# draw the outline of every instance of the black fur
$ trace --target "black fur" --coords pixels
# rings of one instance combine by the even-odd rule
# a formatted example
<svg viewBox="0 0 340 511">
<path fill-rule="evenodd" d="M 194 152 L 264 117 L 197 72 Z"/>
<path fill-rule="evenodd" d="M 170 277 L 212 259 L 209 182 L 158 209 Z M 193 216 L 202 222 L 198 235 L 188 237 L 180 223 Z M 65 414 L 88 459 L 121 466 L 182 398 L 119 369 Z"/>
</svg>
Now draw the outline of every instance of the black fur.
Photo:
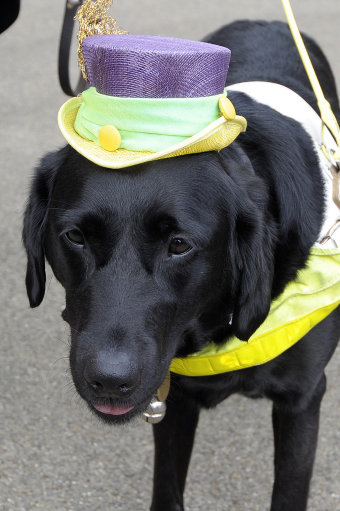
<svg viewBox="0 0 340 511">
<path fill-rule="evenodd" d="M 184 356 L 200 349 L 210 340 L 220 343 L 233 333 L 246 341 L 266 317 L 271 301 L 305 264 L 310 248 L 315 241 L 323 219 L 323 184 L 309 138 L 298 123 L 254 102 L 241 93 L 229 94 L 239 113 L 247 117 L 248 129 L 232 145 L 219 153 L 206 153 L 147 163 L 128 170 L 115 171 L 99 168 L 78 154 L 69 146 L 44 158 L 35 175 L 25 216 L 23 237 L 28 256 L 27 289 L 31 306 L 36 307 L 43 299 L 45 283 L 44 254 L 66 291 L 66 307 L 62 317 L 70 324 L 72 336 L 70 363 L 75 386 L 95 414 L 110 424 L 122 423 L 141 413 L 163 380 L 174 355 Z M 154 492 L 151 510 L 173 511 L 183 509 L 183 490 L 200 407 L 212 408 L 235 391 L 253 397 L 264 396 L 272 400 L 275 443 L 275 479 L 271 511 L 305 511 L 316 445 L 320 404 L 325 388 L 324 368 L 336 347 L 339 335 L 340 317 L 338 309 L 293 347 L 276 359 L 264 365 L 211 377 L 188 378 L 174 375 L 166 417 L 154 430 L 156 446 Z M 299 93 L 315 107 L 315 101 L 285 24 L 237 22 L 211 35 L 208 40 L 231 48 L 233 56 L 227 84 L 258 79 L 283 83 Z M 325 57 L 314 42 L 305 38 L 323 86 L 337 116 L 339 109 L 333 76 Z M 134 408 L 122 415 L 109 415 L 95 409 L 94 405 L 114 405 Z"/>
</svg>

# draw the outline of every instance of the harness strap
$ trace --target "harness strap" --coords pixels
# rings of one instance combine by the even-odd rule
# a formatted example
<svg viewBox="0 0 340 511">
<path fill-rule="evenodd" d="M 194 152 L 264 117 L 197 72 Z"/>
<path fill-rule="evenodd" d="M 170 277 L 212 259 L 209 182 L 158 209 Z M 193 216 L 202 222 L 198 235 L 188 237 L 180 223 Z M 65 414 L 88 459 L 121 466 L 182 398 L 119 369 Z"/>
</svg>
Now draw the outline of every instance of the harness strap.
<svg viewBox="0 0 340 511">
<path fill-rule="evenodd" d="M 323 124 L 327 126 L 335 140 L 337 145 L 337 151 L 329 150 L 327 144 L 323 144 L 322 149 L 328 160 L 340 171 L 339 163 L 340 161 L 340 129 L 336 118 L 329 103 L 324 96 L 322 89 L 311 61 L 298 28 L 289 0 L 281 0 L 292 35 L 304 66 L 317 100 Z"/>
</svg>

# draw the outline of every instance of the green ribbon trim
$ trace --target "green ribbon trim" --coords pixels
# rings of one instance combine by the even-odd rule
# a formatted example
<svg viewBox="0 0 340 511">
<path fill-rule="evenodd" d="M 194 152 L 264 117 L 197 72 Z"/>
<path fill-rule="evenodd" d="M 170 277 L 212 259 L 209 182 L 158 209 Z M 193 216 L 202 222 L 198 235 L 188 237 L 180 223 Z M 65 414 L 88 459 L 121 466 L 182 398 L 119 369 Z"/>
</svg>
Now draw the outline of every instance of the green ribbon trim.
<svg viewBox="0 0 340 511">
<path fill-rule="evenodd" d="M 98 136 L 100 128 L 106 125 L 114 125 L 120 132 L 122 139 L 121 147 L 129 150 L 158 152 L 181 142 L 194 135 L 220 117 L 219 104 L 219 98 L 227 95 L 226 89 L 222 94 L 212 96 L 193 98 L 131 98 L 108 96 L 99 93 L 92 87 L 82 93 L 82 103 L 78 111 L 74 127 L 77 133 L 82 137 L 99 145 Z"/>
</svg>

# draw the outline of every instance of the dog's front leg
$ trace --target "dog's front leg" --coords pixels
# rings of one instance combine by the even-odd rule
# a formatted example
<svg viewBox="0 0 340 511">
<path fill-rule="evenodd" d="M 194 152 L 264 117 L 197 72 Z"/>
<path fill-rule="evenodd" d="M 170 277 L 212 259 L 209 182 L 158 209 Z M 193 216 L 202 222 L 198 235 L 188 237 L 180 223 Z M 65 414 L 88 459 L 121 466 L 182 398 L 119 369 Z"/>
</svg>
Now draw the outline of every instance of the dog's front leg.
<svg viewBox="0 0 340 511">
<path fill-rule="evenodd" d="M 162 422 L 153 426 L 155 446 L 154 480 L 153 497 L 151 511 L 183 511 L 183 496 L 187 471 L 190 459 L 197 424 L 199 416 L 199 407 L 193 400 L 181 395 L 177 399 L 170 396 L 167 403 L 167 409 L 166 414 Z"/>
<path fill-rule="evenodd" d="M 304 406 L 295 407 L 290 410 L 287 406 L 274 401 L 273 412 L 273 421 L 275 448 L 275 479 L 273 491 L 271 511 L 306 511 L 309 487 L 312 472 L 317 442 L 320 406 L 326 386 L 326 379 L 324 375 L 312 396 Z"/>
</svg>

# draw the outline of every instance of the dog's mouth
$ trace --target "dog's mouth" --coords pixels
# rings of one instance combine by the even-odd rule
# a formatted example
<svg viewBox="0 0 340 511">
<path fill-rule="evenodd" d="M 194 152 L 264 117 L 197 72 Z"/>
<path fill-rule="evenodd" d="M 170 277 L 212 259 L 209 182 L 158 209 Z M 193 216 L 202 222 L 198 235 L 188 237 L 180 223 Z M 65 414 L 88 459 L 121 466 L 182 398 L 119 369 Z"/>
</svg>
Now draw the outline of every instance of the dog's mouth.
<svg viewBox="0 0 340 511">
<path fill-rule="evenodd" d="M 139 404 L 130 404 L 121 403 L 123 404 L 111 402 L 107 400 L 105 402 L 101 403 L 93 401 L 86 401 L 91 411 L 99 418 L 103 421 L 108 424 L 124 424 L 137 417 L 142 415 L 147 408 L 150 402 L 151 398 L 150 398 Z"/>
<path fill-rule="evenodd" d="M 93 407 L 99 412 L 103 414 L 108 415 L 118 416 L 127 414 L 129 412 L 134 409 L 134 406 L 121 406 L 110 404 L 93 404 Z"/>
<path fill-rule="evenodd" d="M 98 418 L 108 424 L 123 424 L 129 422 L 139 416 L 148 422 L 155 423 L 160 421 L 164 416 L 166 407 L 165 402 L 169 392 L 170 386 L 170 373 L 168 372 L 160 385 L 158 384 L 155 389 L 150 386 L 147 389 L 140 387 L 135 392 L 123 399 L 119 399 L 112 396 L 94 395 L 96 392 L 89 392 L 89 386 L 81 385 L 77 385 L 78 381 L 74 378 L 74 382 L 79 394 L 83 398 L 91 412 Z"/>
</svg>

